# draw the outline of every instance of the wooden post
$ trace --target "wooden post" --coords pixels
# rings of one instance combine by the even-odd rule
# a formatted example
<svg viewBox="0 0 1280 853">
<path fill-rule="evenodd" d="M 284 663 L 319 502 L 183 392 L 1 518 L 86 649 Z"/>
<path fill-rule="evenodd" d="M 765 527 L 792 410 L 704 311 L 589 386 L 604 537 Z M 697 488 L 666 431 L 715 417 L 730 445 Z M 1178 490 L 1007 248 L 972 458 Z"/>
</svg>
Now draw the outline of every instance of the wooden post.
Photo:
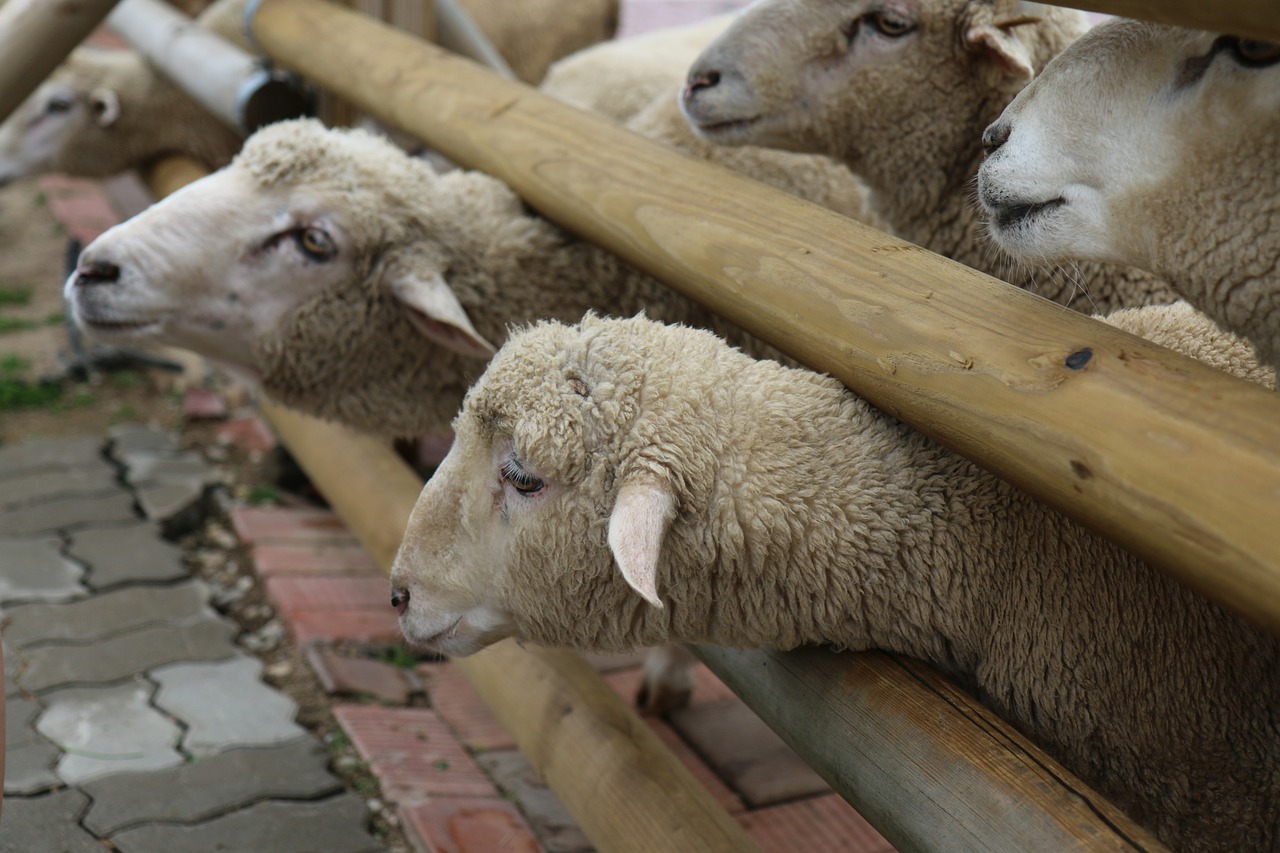
<svg viewBox="0 0 1280 853">
<path fill-rule="evenodd" d="M 835 654 L 815 649 L 787 652 L 696 646 L 697 655 L 899 850 L 980 851 L 987 853 L 1081 850 L 1166 850 L 1161 843 L 999 718 L 941 675 L 916 660 L 880 652 Z"/>
<path fill-rule="evenodd" d="M 1062 0 L 1056 5 L 1180 26 L 1234 34 L 1253 38 L 1280 41 L 1280 5 L 1274 0 L 1233 0 L 1229 3 L 1206 3 L 1201 0 Z"/>
<path fill-rule="evenodd" d="M 360 104 L 385 123 L 412 133 L 455 162 L 485 170 L 507 182 L 542 213 L 660 278 L 818 370 L 831 373 L 869 401 L 1132 550 L 1273 632 L 1280 633 L 1280 528 L 1274 522 L 1280 494 L 1280 396 L 1075 313 L 995 279 L 728 171 L 694 161 L 426 44 L 317 0 L 264 0 L 252 24 L 258 41 L 273 58 Z"/>
<path fill-rule="evenodd" d="M 268 74 L 254 56 L 202 27 L 195 21 L 160 0 L 125 0 L 107 17 L 107 24 L 125 39 L 151 63 L 213 114 L 235 129 L 250 132 L 270 122 L 309 114 L 307 99 L 285 79 Z"/>
<path fill-rule="evenodd" d="M 119 0 L 7 0 L 0 8 L 0 122 L 4 121 L 105 17 Z"/>
</svg>

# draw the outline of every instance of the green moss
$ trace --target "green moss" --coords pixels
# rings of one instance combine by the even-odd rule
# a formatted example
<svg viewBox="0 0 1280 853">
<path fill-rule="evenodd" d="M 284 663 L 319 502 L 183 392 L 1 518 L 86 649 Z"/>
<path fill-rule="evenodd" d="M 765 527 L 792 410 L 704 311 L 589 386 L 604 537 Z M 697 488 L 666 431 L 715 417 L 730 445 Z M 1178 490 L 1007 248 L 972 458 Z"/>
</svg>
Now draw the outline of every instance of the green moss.
<svg viewBox="0 0 1280 853">
<path fill-rule="evenodd" d="M 18 318 L 12 318 L 0 316 L 0 334 L 31 330 L 40 327 L 40 324 L 34 321 Z"/>
<path fill-rule="evenodd" d="M 30 302 L 33 292 L 33 287 L 24 285 L 22 286 L 0 285 L 0 305 L 26 305 Z"/>
</svg>

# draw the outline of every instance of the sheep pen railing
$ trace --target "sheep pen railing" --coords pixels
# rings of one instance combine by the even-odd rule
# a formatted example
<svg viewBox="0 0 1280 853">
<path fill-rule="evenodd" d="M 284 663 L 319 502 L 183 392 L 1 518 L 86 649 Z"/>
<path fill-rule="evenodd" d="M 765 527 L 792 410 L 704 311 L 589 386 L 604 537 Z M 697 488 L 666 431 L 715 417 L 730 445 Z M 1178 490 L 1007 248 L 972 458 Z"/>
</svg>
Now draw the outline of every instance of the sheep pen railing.
<svg viewBox="0 0 1280 853">
<path fill-rule="evenodd" d="M 875 403 L 1113 537 L 1274 631 L 1279 624 L 1277 538 L 1259 521 L 1277 470 L 1274 402 L 1248 386 L 937 259 L 918 249 L 639 141 L 610 126 L 462 65 L 421 43 L 312 0 L 264 0 L 255 19 L 256 38 L 276 59 L 463 162 L 503 177 L 545 214 L 700 298 L 818 369 L 833 373 Z M 701 650 L 712 666 L 834 784 L 902 849 L 1038 849 L 1160 846 L 984 710 L 915 663 L 879 654 L 842 655 Z M 570 656 L 496 648 L 460 663 L 488 700 L 542 679 L 494 709 L 602 849 L 742 849 L 747 842 L 714 814 L 678 810 L 684 788 L 663 792 L 665 770 L 653 771 L 634 735 L 634 716 L 571 714 L 551 723 L 543 711 L 618 700 L 594 695 L 589 671 L 580 685 Z M 387 566 L 420 483 L 381 448 L 325 425 L 265 407 L 283 437 L 382 565 Z M 1093 350 L 1092 370 L 1065 374 L 1057 362 L 1087 346 Z M 1102 404 L 1138 401 L 1157 407 L 1157 413 L 1113 412 Z M 625 734 L 602 758 L 582 747 Z M 798 296 L 793 304 L 768 305 L 770 287 Z M 1196 512 L 1219 497 L 1239 497 L 1221 512 Z M 322 42 L 331 48 L 318 69 L 306 55 Z M 689 191 L 654 190 L 653 173 Z M 599 814 L 626 802 L 632 821 Z M 1196 570 L 1199 560 L 1225 574 L 1228 584 Z M 863 743 L 851 776 L 838 765 Z M 753 679 L 774 681 L 771 693 L 745 686 Z M 865 262 L 866 272 L 838 260 L 842 252 Z M 531 127 L 546 138 L 522 153 Z M 1139 437 L 1129 442 L 1107 441 L 1110 431 Z M 799 685 L 804 701 L 777 698 Z M 1014 459 L 1019 453 L 1051 459 L 1043 464 Z M 1131 529 L 1157 519 L 1152 534 Z M 1124 453 L 1149 456 L 1135 466 Z M 1206 454 L 1214 466 L 1190 464 Z M 586 133 L 592 145 L 572 144 Z M 705 204 L 718 191 L 724 203 Z"/>
</svg>

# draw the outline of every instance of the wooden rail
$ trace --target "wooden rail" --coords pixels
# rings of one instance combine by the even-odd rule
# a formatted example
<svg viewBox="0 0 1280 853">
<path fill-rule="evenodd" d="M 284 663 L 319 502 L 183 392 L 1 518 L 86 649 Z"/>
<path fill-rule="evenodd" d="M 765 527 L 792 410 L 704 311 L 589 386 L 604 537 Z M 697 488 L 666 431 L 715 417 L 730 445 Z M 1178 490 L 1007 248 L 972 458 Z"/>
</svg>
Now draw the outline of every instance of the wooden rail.
<svg viewBox="0 0 1280 853">
<path fill-rule="evenodd" d="M 1084 10 L 1250 37 L 1280 41 L 1280 3 L 1275 0 L 1232 0 L 1228 3 L 1211 3 L 1200 0 L 1061 0 L 1056 4 Z"/>
<path fill-rule="evenodd" d="M 378 119 L 415 135 L 453 160 L 498 175 L 547 217 L 616 253 L 812 366 L 833 375 L 881 408 L 1134 551 L 1272 632 L 1280 633 L 1280 528 L 1274 522 L 1280 479 L 1280 396 L 1062 308 L 1014 287 L 758 183 L 683 156 L 366 18 L 317 0 L 263 0 L 253 23 L 256 39 L 274 59 L 364 107 Z"/>
<path fill-rule="evenodd" d="M 0 8 L 0 122 L 6 119 L 107 15 L 119 0 L 7 0 Z"/>
</svg>

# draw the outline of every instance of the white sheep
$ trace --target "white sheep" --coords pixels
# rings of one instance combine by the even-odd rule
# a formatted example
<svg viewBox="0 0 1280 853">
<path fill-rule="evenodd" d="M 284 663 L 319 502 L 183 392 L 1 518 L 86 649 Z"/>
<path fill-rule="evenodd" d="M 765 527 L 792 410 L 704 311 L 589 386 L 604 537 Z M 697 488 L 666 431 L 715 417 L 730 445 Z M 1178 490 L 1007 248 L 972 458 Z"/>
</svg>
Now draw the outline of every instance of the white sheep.
<svg viewBox="0 0 1280 853">
<path fill-rule="evenodd" d="M 173 153 L 187 154 L 212 169 L 227 163 L 243 141 L 237 133 L 156 72 L 135 52 L 79 47 L 0 126 L 0 183 L 52 170 L 84 177 L 106 177 Z"/>
<path fill-rule="evenodd" d="M 979 173 L 979 198 L 988 215 L 991 234 L 1002 248 L 1021 258 L 1084 259 L 1132 264 L 1165 277 L 1180 294 L 1223 325 L 1253 340 L 1265 361 L 1280 366 L 1280 111 L 1280 43 L 1115 19 L 1096 28 L 1057 58 L 1010 105 L 984 136 L 989 154 Z"/>
<path fill-rule="evenodd" d="M 829 377 L 747 357 L 707 332 L 647 321 L 588 318 L 575 328 L 548 321 L 512 335 L 471 390 L 455 423 L 456 442 L 413 510 L 392 574 L 393 598 L 405 637 L 416 647 L 465 656 L 506 637 L 550 646 L 610 650 L 681 640 L 737 647 L 831 644 L 848 649 L 882 648 L 927 660 L 976 690 L 987 703 L 1168 842 L 1191 849 L 1262 850 L 1280 843 L 1280 642 L 1202 598 L 1135 557 L 873 408 Z M 1221 365 L 1250 362 L 1249 348 L 1182 305 L 1148 307 L 1117 321 L 1150 331 L 1210 337 L 1205 347 Z"/>
<path fill-rule="evenodd" d="M 226 164 L 242 144 L 243 137 L 207 111 L 132 51 L 76 48 L 62 65 L 0 126 L 0 184 L 50 170 L 83 177 L 104 177 L 144 165 L 166 155 L 186 154 L 213 170 Z M 619 0 L 524 0 L 516 5 L 503 0 L 459 0 L 521 79 L 537 83 L 553 60 L 613 35 L 617 22 Z M 220 0 L 205 8 L 198 19 L 202 26 L 243 49 L 250 49 L 243 28 L 246 0 Z"/>
<path fill-rule="evenodd" d="M 875 0 L 760 0 L 747 9 L 692 65 L 681 104 L 693 128 L 711 142 L 730 145 L 753 144 L 830 155 L 842 161 L 870 187 L 870 206 L 897 236 L 1087 313 L 1128 305 L 1170 302 L 1176 298 L 1164 283 L 1141 271 L 1102 267 L 1013 264 L 990 248 L 973 201 L 972 182 L 982 155 L 980 133 L 1047 61 L 1084 31 L 1082 13 L 1012 0 L 926 0 L 886 3 Z"/>
</svg>

